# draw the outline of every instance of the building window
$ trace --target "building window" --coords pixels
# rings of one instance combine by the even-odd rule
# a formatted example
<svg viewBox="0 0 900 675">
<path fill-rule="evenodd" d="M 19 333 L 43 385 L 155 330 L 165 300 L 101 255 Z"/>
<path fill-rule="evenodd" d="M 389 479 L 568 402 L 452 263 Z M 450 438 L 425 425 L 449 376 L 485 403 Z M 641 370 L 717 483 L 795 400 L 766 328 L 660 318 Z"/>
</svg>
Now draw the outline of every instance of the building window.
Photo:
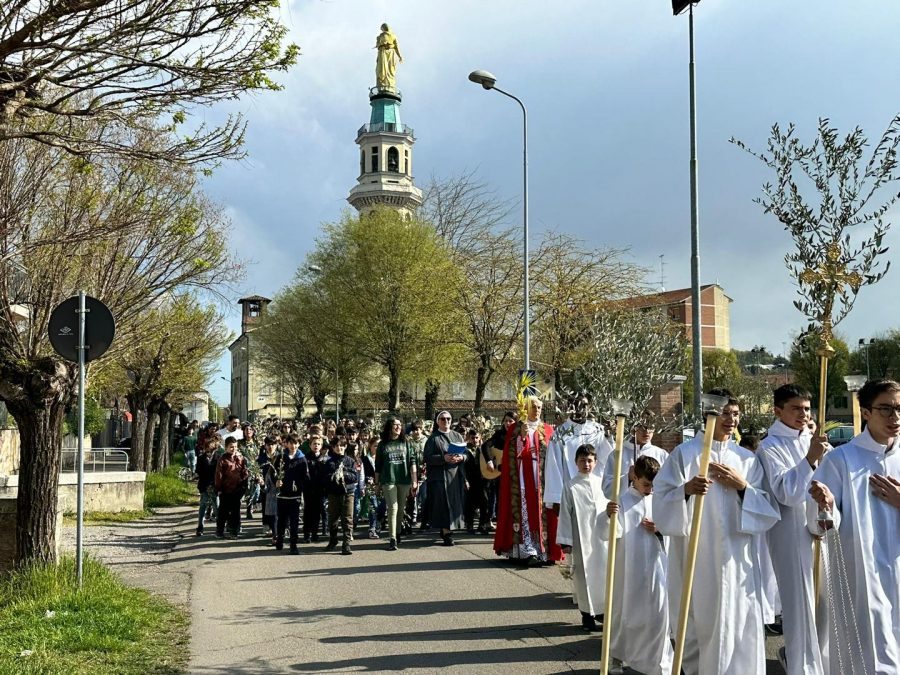
<svg viewBox="0 0 900 675">
<path fill-rule="evenodd" d="M 365 154 L 364 149 L 360 149 L 360 174 L 364 174 L 365 172 Z"/>
<path fill-rule="evenodd" d="M 404 153 L 404 173 L 408 175 L 409 175 L 409 150 L 405 150 Z"/>
<path fill-rule="evenodd" d="M 396 147 L 389 147 L 387 154 L 387 167 L 389 172 L 399 173 L 399 152 Z"/>
<path fill-rule="evenodd" d="M 371 149 L 371 172 L 380 172 L 379 159 L 379 150 L 377 146 L 373 146 Z"/>
</svg>

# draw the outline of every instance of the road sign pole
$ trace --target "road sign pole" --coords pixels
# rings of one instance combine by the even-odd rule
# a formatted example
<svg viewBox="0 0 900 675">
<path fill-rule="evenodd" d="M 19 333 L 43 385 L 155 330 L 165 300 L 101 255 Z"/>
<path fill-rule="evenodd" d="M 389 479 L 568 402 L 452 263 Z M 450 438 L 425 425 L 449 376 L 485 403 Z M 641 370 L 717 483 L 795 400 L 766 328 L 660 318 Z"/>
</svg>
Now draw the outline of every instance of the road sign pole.
<svg viewBox="0 0 900 675">
<path fill-rule="evenodd" d="M 86 332 L 85 328 L 87 311 L 86 307 L 85 294 L 82 290 L 79 294 L 78 325 L 78 376 L 79 380 L 78 395 L 78 445 L 77 456 L 78 468 L 77 491 L 76 565 L 77 588 L 82 589 L 83 575 L 83 530 L 84 508 L 84 448 L 85 388 L 85 356 L 86 346 L 85 342 Z"/>
</svg>

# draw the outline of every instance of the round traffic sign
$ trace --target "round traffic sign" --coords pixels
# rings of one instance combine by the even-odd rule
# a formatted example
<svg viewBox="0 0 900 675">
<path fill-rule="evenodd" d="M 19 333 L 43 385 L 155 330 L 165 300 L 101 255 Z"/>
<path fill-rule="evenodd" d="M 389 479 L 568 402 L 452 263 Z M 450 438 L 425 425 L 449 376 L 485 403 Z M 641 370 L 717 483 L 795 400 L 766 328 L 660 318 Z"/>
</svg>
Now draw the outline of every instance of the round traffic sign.
<svg viewBox="0 0 900 675">
<path fill-rule="evenodd" d="M 74 362 L 78 362 L 78 320 L 79 296 L 74 296 L 59 304 L 51 314 L 49 321 L 49 337 L 51 344 L 57 353 L 64 358 Z M 106 352 L 110 346 L 115 333 L 115 320 L 109 308 L 99 300 L 90 296 L 85 296 L 85 362 L 96 359 Z"/>
</svg>

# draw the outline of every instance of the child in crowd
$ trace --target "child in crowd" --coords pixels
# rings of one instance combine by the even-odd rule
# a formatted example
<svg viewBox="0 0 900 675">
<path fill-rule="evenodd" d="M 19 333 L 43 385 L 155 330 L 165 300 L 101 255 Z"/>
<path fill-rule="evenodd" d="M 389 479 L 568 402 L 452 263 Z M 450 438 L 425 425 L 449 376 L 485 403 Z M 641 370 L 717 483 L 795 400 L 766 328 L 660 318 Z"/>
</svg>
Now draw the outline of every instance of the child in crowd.
<svg viewBox="0 0 900 675">
<path fill-rule="evenodd" d="M 365 481 L 365 502 L 369 523 L 369 539 L 376 539 L 380 538 L 378 533 L 379 513 L 380 502 L 376 482 L 376 470 L 375 466 L 376 452 L 379 442 L 379 438 L 367 438 L 366 451 L 362 458 Z"/>
<path fill-rule="evenodd" d="M 262 519 L 264 527 L 268 528 L 271 536 L 272 544 L 276 543 L 277 529 L 278 490 L 276 486 L 278 473 L 281 469 L 282 457 L 278 450 L 277 439 L 273 436 L 265 436 L 264 443 L 259 465 L 263 482 L 263 514 Z"/>
<path fill-rule="evenodd" d="M 610 673 L 623 673 L 623 664 L 646 675 L 670 675 L 674 654 L 669 638 L 668 604 L 666 589 L 666 556 L 662 537 L 657 531 L 653 521 L 652 506 L 653 481 L 660 469 L 660 463 L 653 456 L 643 455 L 637 458 L 629 471 L 630 486 L 620 497 L 621 505 L 611 501 L 606 506 L 605 517 L 599 520 L 601 535 L 608 540 L 610 518 L 618 517 L 615 583 L 614 587 L 610 653 L 612 661 Z"/>
<path fill-rule="evenodd" d="M 211 510 L 213 518 L 218 518 L 218 499 L 215 484 L 216 467 L 217 463 L 216 450 L 218 446 L 218 440 L 209 438 L 205 442 L 203 451 L 196 464 L 197 485 L 200 498 L 200 502 L 196 536 L 202 536 L 204 529 L 204 521 L 207 511 Z"/>
<path fill-rule="evenodd" d="M 601 478 L 593 474 L 597 460 L 595 447 L 590 444 L 584 444 L 576 449 L 575 460 L 578 471 L 562 493 L 557 534 L 557 542 L 567 554 L 572 553 L 572 576 L 575 599 L 582 617 L 582 629 L 591 632 L 598 632 L 602 629 L 597 623 L 598 617 L 602 621 L 605 598 L 605 579 L 607 556 L 607 547 L 600 533 L 599 517 L 607 502 L 603 494 Z"/>
<path fill-rule="evenodd" d="M 282 550 L 283 546 L 285 528 L 289 526 L 290 532 L 290 554 L 298 554 L 298 536 L 300 500 L 304 489 L 310 482 L 310 475 L 307 461 L 303 454 L 297 450 L 301 441 L 298 436 L 292 433 L 285 440 L 285 454 L 283 458 L 282 470 L 278 472 L 276 486 L 279 490 L 278 495 L 277 536 L 275 546 L 276 550 Z"/>
<path fill-rule="evenodd" d="M 215 487 L 219 497 L 219 506 L 217 522 L 217 538 L 225 538 L 225 527 L 227 522 L 229 529 L 229 538 L 234 538 L 239 534 L 241 525 L 241 501 L 246 489 L 249 474 L 244 457 L 237 450 L 237 438 L 230 436 L 225 439 L 224 452 L 216 464 L 215 481 Z"/>
<path fill-rule="evenodd" d="M 354 510 L 354 498 L 358 483 L 358 476 L 355 458 L 346 455 L 347 439 L 345 435 L 337 433 L 322 468 L 320 482 L 328 499 L 329 543 L 325 551 L 334 551 L 337 547 L 339 525 L 342 532 L 342 555 L 352 555 L 350 544 L 352 540 Z"/>
<path fill-rule="evenodd" d="M 308 440 L 310 450 L 307 459 L 310 478 L 304 493 L 303 538 L 303 543 L 318 542 L 319 538 L 318 531 L 323 511 L 322 507 L 323 503 L 322 473 L 325 459 L 323 451 L 323 436 L 314 434 Z"/>
<path fill-rule="evenodd" d="M 489 531 L 489 521 L 484 481 L 481 472 L 480 456 L 482 439 L 478 429 L 471 427 L 465 432 L 467 456 L 465 466 L 467 487 L 464 514 L 466 527 L 468 534 L 475 534 L 475 516 L 477 511 L 479 521 L 478 533 L 486 535 Z"/>
</svg>

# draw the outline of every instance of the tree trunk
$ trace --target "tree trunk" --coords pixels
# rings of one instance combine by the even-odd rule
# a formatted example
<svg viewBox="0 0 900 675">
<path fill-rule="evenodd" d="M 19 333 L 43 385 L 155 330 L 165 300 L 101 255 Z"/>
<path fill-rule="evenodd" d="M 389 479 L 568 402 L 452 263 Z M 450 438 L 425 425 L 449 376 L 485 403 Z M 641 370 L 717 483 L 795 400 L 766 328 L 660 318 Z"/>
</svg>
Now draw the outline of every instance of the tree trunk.
<svg viewBox="0 0 900 675">
<path fill-rule="evenodd" d="M 424 401 L 425 411 L 425 418 L 433 420 L 436 412 L 435 408 L 440 391 L 441 383 L 430 379 L 425 381 L 425 397 Z"/>
<path fill-rule="evenodd" d="M 159 441 L 155 455 L 155 470 L 160 471 L 165 470 L 170 464 L 170 437 L 172 415 L 171 410 L 167 405 L 162 404 L 159 415 Z"/>
<path fill-rule="evenodd" d="M 398 368 L 392 365 L 388 370 L 389 379 L 388 402 L 388 412 L 395 413 L 399 410 L 400 388 L 400 373 Z"/>
<path fill-rule="evenodd" d="M 319 418 L 323 418 L 325 414 L 325 409 L 326 393 L 322 390 L 314 390 L 312 396 L 316 411 Z"/>
<path fill-rule="evenodd" d="M 477 370 L 476 379 L 476 389 L 473 409 L 477 413 L 481 412 L 482 407 L 487 386 L 492 376 L 494 369 L 490 366 L 490 357 L 481 357 L 481 364 Z"/>
<path fill-rule="evenodd" d="M 65 405 L 59 396 L 38 406 L 29 401 L 8 401 L 7 405 L 17 424 L 21 443 L 16 525 L 17 567 L 32 562 L 55 563 L 55 530 L 63 422 Z"/>
<path fill-rule="evenodd" d="M 342 417 L 346 416 L 346 412 L 349 407 L 348 401 L 349 397 L 350 383 L 347 381 L 341 381 L 341 392 L 340 403 L 341 413 Z"/>
<path fill-rule="evenodd" d="M 157 419 L 157 414 L 155 410 L 149 409 L 146 413 L 146 425 L 144 429 L 143 439 L 145 462 L 147 471 L 156 471 L 155 463 L 154 446 L 153 440 L 154 438 L 154 432 Z"/>
</svg>

